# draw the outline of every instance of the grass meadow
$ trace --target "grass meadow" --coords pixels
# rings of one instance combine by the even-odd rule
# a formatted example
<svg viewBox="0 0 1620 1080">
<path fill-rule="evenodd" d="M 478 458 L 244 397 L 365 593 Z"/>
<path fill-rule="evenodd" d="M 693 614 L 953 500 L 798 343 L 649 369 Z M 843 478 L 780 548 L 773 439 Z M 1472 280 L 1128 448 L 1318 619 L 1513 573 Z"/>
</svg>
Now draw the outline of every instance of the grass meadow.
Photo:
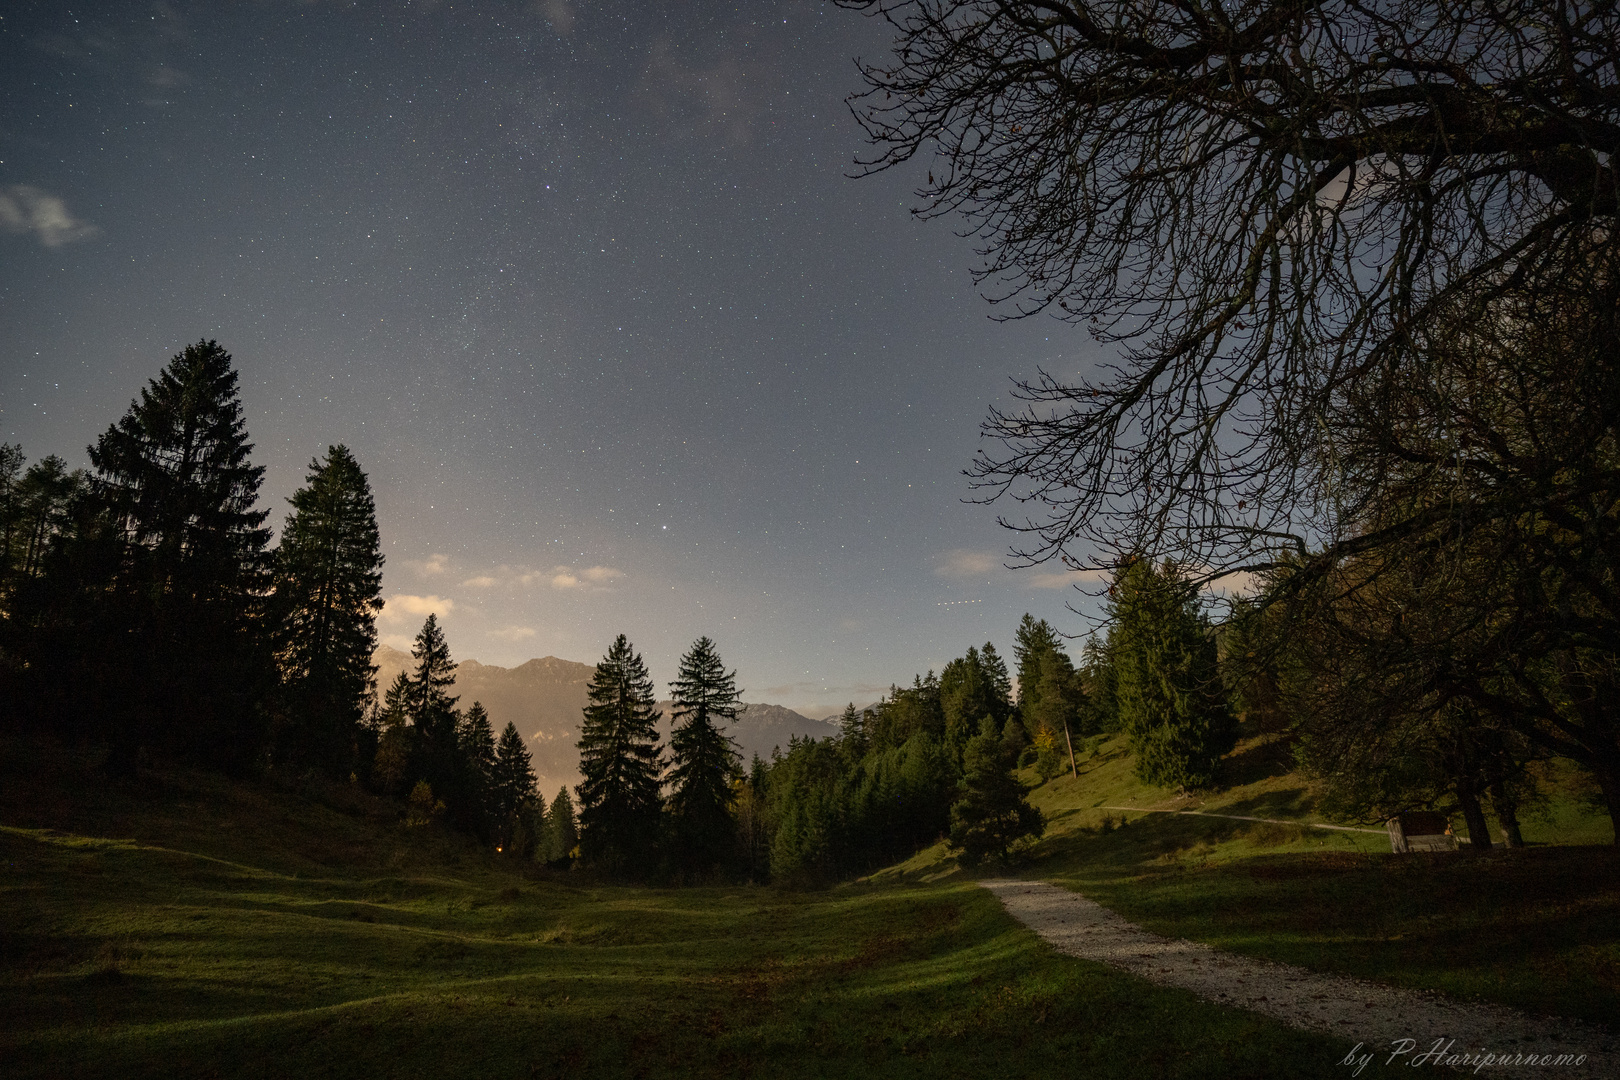
<svg viewBox="0 0 1620 1080">
<path fill-rule="evenodd" d="M 394 808 L 345 787 L 234 786 L 202 774 L 154 769 L 136 790 L 95 786 L 86 757 L 44 745 L 7 744 L 0 755 L 0 1054 L 7 1077 L 1303 1077 L 1339 1075 L 1350 1043 L 1312 1036 L 1102 967 L 1058 956 L 934 849 L 868 880 L 810 893 L 752 886 L 635 889 L 483 855 L 448 832 L 403 827 Z M 1079 778 L 1058 778 L 1036 790 L 1054 828 L 1017 873 L 1072 885 L 1151 927 L 1266 956 L 1594 1019 L 1614 1015 L 1620 896 L 1612 853 L 1595 847 L 1542 847 L 1491 858 L 1393 859 L 1371 848 L 1250 823 L 1101 811 L 1102 804 L 1149 806 L 1164 793 L 1135 791 L 1115 747 L 1091 749 Z M 1234 786 L 1228 806 L 1263 797 Z"/>
<path fill-rule="evenodd" d="M 1287 760 L 1263 743 L 1243 744 L 1228 762 L 1228 786 L 1202 798 L 1174 798 L 1135 779 L 1122 738 L 1091 740 L 1080 760 L 1078 778 L 1066 774 L 1036 788 L 1030 799 L 1048 815 L 1048 833 L 1015 874 L 1071 887 L 1153 931 L 1257 957 L 1515 1007 L 1534 1014 L 1565 1016 L 1611 1025 L 1620 1013 L 1620 862 L 1608 816 L 1575 789 L 1571 774 L 1551 769 L 1544 778 L 1545 799 L 1524 814 L 1525 848 L 1435 855 L 1392 855 L 1384 833 L 1330 831 L 1225 818 L 1119 811 L 1108 807 L 1185 810 L 1321 823 L 1314 787 L 1287 769 Z M 880 880 L 953 881 L 963 878 L 941 844 L 878 876 Z"/>
</svg>

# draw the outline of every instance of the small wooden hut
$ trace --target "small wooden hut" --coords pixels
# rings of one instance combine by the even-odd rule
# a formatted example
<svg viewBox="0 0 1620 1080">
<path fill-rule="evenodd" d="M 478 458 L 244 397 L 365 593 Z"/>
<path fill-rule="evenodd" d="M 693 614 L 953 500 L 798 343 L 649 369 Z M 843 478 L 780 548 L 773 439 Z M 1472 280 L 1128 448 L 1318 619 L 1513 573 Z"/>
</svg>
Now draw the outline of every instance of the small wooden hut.
<svg viewBox="0 0 1620 1080">
<path fill-rule="evenodd" d="M 1387 826 L 1393 853 L 1455 851 L 1459 845 L 1458 839 L 1452 832 L 1448 818 L 1445 814 L 1431 811 L 1420 811 L 1400 814 L 1388 820 Z"/>
</svg>

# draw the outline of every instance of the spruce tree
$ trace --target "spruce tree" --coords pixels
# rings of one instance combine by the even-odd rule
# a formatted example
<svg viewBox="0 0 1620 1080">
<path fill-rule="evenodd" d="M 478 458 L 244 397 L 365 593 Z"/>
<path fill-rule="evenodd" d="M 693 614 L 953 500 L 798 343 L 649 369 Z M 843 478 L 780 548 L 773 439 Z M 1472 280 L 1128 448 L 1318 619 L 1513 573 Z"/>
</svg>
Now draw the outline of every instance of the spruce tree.
<svg viewBox="0 0 1620 1080">
<path fill-rule="evenodd" d="M 383 562 L 373 500 L 365 474 L 345 446 L 330 447 L 325 461 L 312 461 L 305 485 L 290 498 L 293 511 L 286 520 L 276 561 L 275 587 L 271 605 L 272 636 L 283 683 L 284 713 L 276 747 L 279 756 L 294 764 L 308 764 L 345 775 L 351 768 L 351 748 L 360 719 L 375 690 L 376 615 L 380 609 L 381 567 Z"/>
<path fill-rule="evenodd" d="M 268 511 L 254 509 L 264 470 L 253 464 L 231 356 L 214 341 L 202 341 L 178 354 L 88 451 L 95 473 L 92 484 L 124 555 L 109 589 L 86 581 L 106 616 L 88 648 L 112 654 L 102 663 L 121 664 L 125 693 L 110 717 L 115 745 L 109 768 L 126 771 L 133 767 L 133 750 L 144 740 L 231 769 L 243 769 L 262 747 L 263 719 L 257 704 L 272 672 L 268 651 L 255 629 L 270 570 Z"/>
<path fill-rule="evenodd" d="M 413 729 L 410 725 L 409 702 L 411 691 L 411 681 L 408 673 L 400 671 L 386 692 L 379 718 L 381 728 L 371 774 L 373 784 L 385 794 L 400 794 L 411 769 Z"/>
<path fill-rule="evenodd" d="M 413 645 L 412 654 L 417 664 L 410 680 L 406 706 L 415 730 L 414 771 L 418 777 L 427 780 L 435 792 L 449 795 L 452 810 L 462 821 L 469 809 L 462 781 L 457 733 L 459 717 L 454 705 L 458 698 L 449 694 L 447 689 L 455 683 L 455 667 L 447 642 L 434 614 L 429 614 Z"/>
<path fill-rule="evenodd" d="M 1066 755 L 1071 768 L 1075 768 L 1072 740 L 1085 712 L 1085 695 L 1081 678 L 1067 654 L 1059 650 L 1049 650 L 1039 656 L 1036 698 L 1026 721 L 1036 734 L 1035 742 L 1042 752 L 1038 765 L 1043 778 L 1049 779 L 1061 769 L 1061 759 Z"/>
<path fill-rule="evenodd" d="M 998 722 L 1003 725 L 1012 708 L 1012 685 L 1007 666 L 991 642 L 987 641 L 979 651 L 980 662 L 990 682 L 994 701 L 999 711 L 995 714 Z"/>
<path fill-rule="evenodd" d="M 643 661 L 621 633 L 592 675 L 578 746 L 582 781 L 578 788 L 579 844 L 584 862 L 623 874 L 647 867 L 654 855 L 661 810 L 661 751 L 653 685 Z"/>
<path fill-rule="evenodd" d="M 546 813 L 541 843 L 537 855 L 537 860 L 553 865 L 565 865 L 579 842 L 573 802 L 567 787 L 562 787 L 558 792 Z"/>
<path fill-rule="evenodd" d="M 75 539 L 77 519 L 84 513 L 86 481 L 82 470 L 69 471 L 61 458 L 50 455 L 24 469 L 25 459 L 19 446 L 0 444 L 0 725 L 20 725 L 29 719 L 43 721 L 66 694 L 75 696 L 86 675 L 84 668 L 63 662 L 65 650 L 59 636 L 71 607 L 58 602 L 63 573 L 62 550 Z M 78 700 L 73 711 L 83 715 L 89 703 Z M 72 673 L 72 680 L 65 685 L 59 680 L 64 669 Z"/>
<path fill-rule="evenodd" d="M 519 818 L 535 797 L 536 778 L 532 769 L 532 759 L 515 724 L 508 722 L 501 735 L 495 751 L 493 770 L 493 791 L 498 833 L 502 847 L 511 851 L 519 831 Z"/>
<path fill-rule="evenodd" d="M 851 761 L 857 761 L 866 754 L 868 740 L 865 728 L 864 715 L 856 710 L 851 701 L 839 718 L 839 736 L 840 748 Z M 756 753 L 755 761 L 758 765 L 760 761 Z"/>
<path fill-rule="evenodd" d="M 740 695 L 735 684 L 735 672 L 727 673 L 713 642 L 705 636 L 698 639 L 680 662 L 677 678 L 671 683 L 672 719 L 669 807 L 680 860 L 687 869 L 700 873 L 714 867 L 735 848 L 735 782 L 741 775 L 741 758 L 732 740 L 719 726 L 734 724 L 740 709 Z"/>
<path fill-rule="evenodd" d="M 458 740 L 463 776 L 460 786 L 470 802 L 467 817 L 473 821 L 474 827 L 488 838 L 497 832 L 501 821 L 496 745 L 487 712 L 480 702 L 475 701 L 458 723 Z"/>
<path fill-rule="evenodd" d="M 1194 592 L 1173 563 L 1157 567 L 1149 560 L 1137 559 L 1124 566 L 1115 578 L 1110 609 L 1113 622 L 1107 650 L 1115 669 L 1115 695 L 1120 722 L 1132 742 L 1137 776 L 1157 786 L 1187 790 L 1207 787 L 1214 782 L 1218 759 L 1234 744 L 1235 728 L 1218 668 L 1216 642 Z"/>
<path fill-rule="evenodd" d="M 1041 658 L 1050 652 L 1062 652 L 1062 641 L 1056 631 L 1045 619 L 1035 620 L 1031 614 L 1025 613 L 1015 633 L 1014 655 L 1018 670 L 1019 690 L 1019 706 L 1027 732 L 1033 735 L 1037 729 L 1031 718 L 1040 700 Z"/>
<path fill-rule="evenodd" d="M 1011 774 L 1012 763 L 991 721 L 987 719 L 979 734 L 968 742 L 963 755 L 964 773 L 958 789 L 959 797 L 950 810 L 951 824 L 948 847 L 957 853 L 961 866 L 972 867 L 988 860 L 1005 860 L 1009 849 L 1016 841 L 1026 836 L 1039 837 L 1044 831 L 1045 821 L 1041 811 L 1027 803 L 1027 788 Z"/>
<path fill-rule="evenodd" d="M 945 723 L 944 742 L 958 761 L 968 740 L 976 735 L 984 718 L 988 716 L 1000 721 L 995 687 L 976 647 L 970 647 L 965 656 L 952 660 L 942 669 L 939 680 L 941 705 Z"/>
</svg>

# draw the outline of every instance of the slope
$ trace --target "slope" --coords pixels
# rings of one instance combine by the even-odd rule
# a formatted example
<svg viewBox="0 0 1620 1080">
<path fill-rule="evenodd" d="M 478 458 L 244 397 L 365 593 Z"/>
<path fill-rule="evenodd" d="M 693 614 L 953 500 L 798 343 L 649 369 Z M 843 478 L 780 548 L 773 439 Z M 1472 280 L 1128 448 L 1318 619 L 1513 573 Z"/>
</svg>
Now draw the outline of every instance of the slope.
<svg viewBox="0 0 1620 1080">
<path fill-rule="evenodd" d="M 967 883 L 852 886 L 809 894 L 744 887 L 682 890 L 637 889 L 536 871 L 476 853 L 446 834 L 402 827 L 382 805 L 335 790 L 280 791 L 161 768 L 127 791 L 96 784 L 83 759 L 48 745 L 0 745 L 0 1009 L 0 1057 L 13 1077 L 545 1076 L 1008 1077 L 1075 1075 L 1106 1077 L 1334 1076 L 1349 1044 L 1303 1034 L 1093 966 L 1064 961 L 1005 914 L 991 895 Z"/>
<path fill-rule="evenodd" d="M 1192 798 L 1142 784 L 1123 738 L 1100 737 L 1079 747 L 1079 777 L 1066 774 L 1041 785 L 1030 770 L 1022 774 L 1049 823 L 1046 836 L 1028 852 L 1016 875 L 1068 886 L 1157 934 L 1200 942 L 1256 957 L 1526 1010 L 1606 1023 L 1620 1013 L 1620 861 L 1605 814 L 1584 800 L 1572 774 L 1553 766 L 1542 772 L 1546 800 L 1523 815 L 1527 849 L 1396 856 L 1374 822 L 1327 822 L 1319 811 L 1319 790 L 1290 767 L 1285 745 L 1267 740 L 1243 740 L 1225 762 L 1226 787 Z M 968 881 L 940 843 L 872 880 Z M 1371 833 L 1305 827 L 1312 822 L 1375 828 Z M 1200 810 L 1211 817 L 1151 811 Z M 1242 820 L 1274 818 L 1301 824 Z"/>
</svg>

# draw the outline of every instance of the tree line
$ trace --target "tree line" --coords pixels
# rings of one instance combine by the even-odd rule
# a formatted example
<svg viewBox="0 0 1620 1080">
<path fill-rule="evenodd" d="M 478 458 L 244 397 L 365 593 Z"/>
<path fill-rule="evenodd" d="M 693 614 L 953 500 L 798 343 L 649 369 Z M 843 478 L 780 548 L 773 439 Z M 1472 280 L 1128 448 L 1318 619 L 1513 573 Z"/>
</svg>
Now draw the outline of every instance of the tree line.
<svg viewBox="0 0 1620 1080">
<path fill-rule="evenodd" d="M 372 694 L 382 558 L 369 482 L 350 450 L 338 444 L 310 464 L 304 486 L 294 494 L 278 547 L 270 546 L 269 511 L 257 507 L 264 468 L 253 464 L 231 356 L 214 341 L 201 341 L 175 356 L 89 449 L 90 470 L 70 470 L 54 455 L 28 465 L 19 447 L 0 448 L 0 691 L 6 723 L 104 743 L 108 773 L 132 776 L 144 752 L 164 754 L 241 775 L 271 767 L 348 776 L 355 764 L 357 732 Z"/>
<path fill-rule="evenodd" d="M 496 739 L 482 704 L 456 709 L 454 668 L 442 631 L 431 615 L 414 643 L 415 670 L 401 675 L 378 702 L 374 663 L 383 559 L 370 484 L 354 455 L 340 444 L 312 463 L 273 548 L 265 510 L 256 507 L 264 470 L 253 463 L 231 356 L 214 341 L 201 341 L 176 355 L 89 449 L 91 470 L 70 470 L 54 455 L 29 464 L 18 446 L 0 446 L 0 701 L 6 728 L 49 732 L 71 742 L 105 747 L 103 770 L 112 777 L 130 777 L 154 753 L 240 776 L 324 774 L 406 800 L 409 822 L 443 819 L 504 851 L 564 863 L 575 846 L 573 808 L 566 789 L 545 807 L 523 739 L 511 723 Z"/>
<path fill-rule="evenodd" d="M 1013 635 L 1017 685 L 993 643 L 987 643 L 889 693 L 865 711 L 847 707 L 835 737 L 794 741 L 769 762 L 756 759 L 740 797 L 745 853 L 755 875 L 790 881 L 823 880 L 858 874 L 904 858 L 943 837 L 964 866 L 1005 859 L 1044 833 L 1044 821 L 1014 770 L 1031 769 L 1040 783 L 1077 768 L 1076 741 L 1121 730 L 1129 734 L 1139 771 L 1149 782 L 1177 788 L 1208 786 L 1216 781 L 1217 760 L 1232 747 L 1236 727 L 1217 668 L 1215 630 L 1195 598 L 1173 590 L 1173 573 L 1144 563 L 1122 577 L 1109 636 L 1089 643 L 1077 668 L 1052 625 L 1026 614 Z"/>
<path fill-rule="evenodd" d="M 1613 706 L 1594 696 L 1615 663 L 1595 642 L 1552 655 L 1511 651 L 1527 632 L 1522 598 L 1540 588 L 1564 597 L 1549 619 L 1597 624 L 1589 575 L 1566 582 L 1528 571 L 1502 585 L 1502 534 L 1486 527 L 1435 547 L 1375 546 L 1311 576 L 1288 564 L 1263 573 L 1259 593 L 1214 622 L 1198 573 L 1172 561 L 1126 556 L 1112 567 L 1106 633 L 1088 640 L 1077 668 L 1049 623 L 1026 616 L 1014 635 L 1017 682 L 989 642 L 858 712 L 849 707 L 834 738 L 800 741 L 744 770 L 725 728 L 736 720 L 741 697 L 712 640 L 698 639 L 670 685 L 675 724 L 668 748 L 659 744 L 654 688 L 641 659 L 621 634 L 595 671 L 579 743 L 583 783 L 545 803 L 515 726 L 496 736 L 480 703 L 458 709 L 448 644 L 431 616 L 413 646 L 415 665 L 377 698 L 373 657 L 383 560 L 368 479 L 341 444 L 313 462 L 272 549 L 229 354 L 208 340 L 179 353 L 90 449 L 91 470 L 71 471 L 55 456 L 29 464 L 18 447 L 0 447 L 0 697 L 4 725 L 102 744 L 108 774 L 128 777 L 151 752 L 241 774 L 322 772 L 406 801 L 411 822 L 445 821 L 510 854 L 625 873 L 811 880 L 863 872 L 947 836 L 966 863 L 1001 857 L 1043 827 L 1012 770 L 1028 766 L 1044 781 L 1075 765 L 1075 739 L 1124 732 L 1143 780 L 1181 791 L 1213 786 L 1238 726 L 1292 738 L 1299 764 L 1325 781 L 1333 809 L 1371 821 L 1418 806 L 1456 805 L 1477 843 L 1490 844 L 1489 809 L 1509 843 L 1520 843 L 1519 809 L 1537 797 L 1534 763 L 1556 754 L 1588 767 L 1601 789 L 1614 737 Z M 1557 549 L 1572 543 L 1550 522 L 1519 538 Z M 1481 656 L 1516 659 L 1511 679 L 1481 670 Z M 1514 705 L 1526 693 L 1540 694 L 1543 710 Z M 1498 605 L 1480 615 L 1481 594 Z"/>
</svg>

